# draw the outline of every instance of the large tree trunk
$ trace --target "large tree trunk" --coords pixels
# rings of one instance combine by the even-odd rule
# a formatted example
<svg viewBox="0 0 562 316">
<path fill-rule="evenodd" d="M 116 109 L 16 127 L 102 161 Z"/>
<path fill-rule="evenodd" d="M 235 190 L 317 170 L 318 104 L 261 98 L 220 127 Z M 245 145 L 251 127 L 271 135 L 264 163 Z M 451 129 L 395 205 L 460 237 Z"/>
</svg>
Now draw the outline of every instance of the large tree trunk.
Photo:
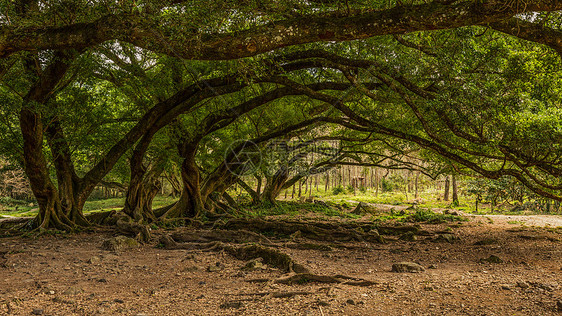
<svg viewBox="0 0 562 316">
<path fill-rule="evenodd" d="M 39 212 L 34 221 L 34 227 L 43 229 L 54 228 L 69 231 L 73 229 L 75 225 L 65 214 L 63 210 L 57 189 L 50 178 L 46 160 L 42 150 L 43 144 L 43 126 L 40 115 L 31 109 L 28 104 L 20 111 L 20 122 L 22 134 L 24 141 L 24 162 L 26 173 L 29 179 L 31 188 L 39 206 Z"/>
<path fill-rule="evenodd" d="M 159 161 L 153 162 L 149 170 L 140 162 L 132 160 L 131 161 L 131 167 L 132 171 L 131 178 L 127 192 L 123 211 L 136 222 L 143 222 L 148 223 L 156 220 L 152 207 L 152 203 L 155 197 L 161 189 L 162 185 L 158 178 L 163 170 L 162 165 Z"/>
<path fill-rule="evenodd" d="M 64 135 L 63 130 L 58 117 L 50 118 L 50 123 L 46 130 L 46 134 L 53 159 L 56 172 L 58 188 L 58 192 L 62 209 L 65 214 L 70 220 L 78 225 L 84 226 L 88 226 L 89 223 L 82 212 L 87 196 L 92 192 L 84 192 L 85 189 L 81 180 L 76 173 L 71 157 L 70 149 Z"/>
<path fill-rule="evenodd" d="M 181 193 L 181 183 L 178 179 L 175 173 L 176 172 L 166 172 L 165 176 L 172 188 L 172 193 L 171 191 L 170 196 L 174 197 L 178 197 Z M 173 168 L 174 170 L 177 168 Z"/>
<path fill-rule="evenodd" d="M 200 175 L 199 170 L 195 162 L 195 156 L 198 146 L 194 145 L 180 151 L 184 160 L 182 164 L 181 173 L 183 187 L 179 200 L 162 216 L 171 218 L 178 217 L 189 217 L 191 218 L 199 216 L 204 210 L 204 201 L 202 197 L 200 186 Z"/>
<path fill-rule="evenodd" d="M 452 201 L 453 205 L 458 206 L 459 204 L 458 196 L 457 181 L 456 176 L 454 173 L 452 176 Z"/>
<path fill-rule="evenodd" d="M 445 180 L 444 191 L 444 201 L 449 201 L 449 193 L 450 181 L 448 175 Z"/>
<path fill-rule="evenodd" d="M 240 186 L 243 189 L 249 194 L 252 199 L 252 203 L 256 205 L 260 203 L 261 203 L 261 198 L 260 194 L 249 185 L 241 179 L 239 178 L 237 182 Z"/>
<path fill-rule="evenodd" d="M 262 193 L 262 200 L 275 205 L 277 198 L 283 189 L 287 187 L 284 186 L 288 178 L 288 170 L 283 167 L 277 171 L 272 177 L 266 177 L 266 183 L 264 189 Z"/>
<path fill-rule="evenodd" d="M 64 76 L 69 66 L 68 56 L 62 53 L 55 53 L 54 61 L 43 71 L 24 99 L 24 103 L 20 112 L 20 127 L 23 139 L 24 165 L 30 184 L 33 193 L 38 202 L 39 212 L 34 221 L 34 226 L 42 229 L 54 228 L 68 231 L 74 229 L 75 223 L 65 214 L 57 188 L 51 180 L 46 159 L 43 152 L 44 126 L 38 104 L 46 104 L 48 100 L 53 94 L 54 89 Z M 29 59 L 26 65 L 29 73 L 33 74 L 35 70 L 35 63 L 33 59 Z"/>
</svg>

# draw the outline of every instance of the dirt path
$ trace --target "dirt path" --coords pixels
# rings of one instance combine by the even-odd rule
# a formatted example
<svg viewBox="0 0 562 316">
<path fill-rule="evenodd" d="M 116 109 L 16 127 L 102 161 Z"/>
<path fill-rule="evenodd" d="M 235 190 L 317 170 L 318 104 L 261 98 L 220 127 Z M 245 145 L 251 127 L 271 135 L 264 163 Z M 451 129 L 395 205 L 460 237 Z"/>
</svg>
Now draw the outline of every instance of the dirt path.
<svg viewBox="0 0 562 316">
<path fill-rule="evenodd" d="M 182 250 L 167 250 L 156 247 L 157 241 L 132 250 L 116 253 L 101 249 L 102 242 L 113 234 L 108 231 L 74 235 L 44 236 L 37 239 L 25 238 L 0 239 L 0 315 L 29 315 L 33 313 L 44 315 L 330 315 L 557 315 L 557 301 L 562 300 L 562 255 L 560 230 L 506 224 L 519 217 L 506 218 L 498 217 L 491 221 L 476 219 L 469 222 L 422 226 L 429 234 L 419 236 L 417 241 L 406 241 L 390 236 L 386 245 L 358 242 L 331 244 L 333 251 L 301 250 L 283 247 L 279 242 L 279 249 L 318 274 L 325 275 L 342 274 L 373 281 L 374 285 L 364 287 L 341 284 L 306 283 L 293 285 L 277 284 L 272 280 L 287 276 L 285 272 L 270 266 L 254 271 L 242 271 L 243 262 L 223 252 L 209 252 Z M 391 273 L 392 264 L 403 261 L 417 262 L 427 269 L 420 273 Z M 435 239 L 444 230 L 459 238 L 451 243 Z M 488 258 L 492 254 L 502 259 L 503 263 L 481 263 L 480 259 Z M 298 293 L 289 297 L 276 297 L 277 293 Z M 550 217 L 538 221 L 554 223 Z M 248 282 L 253 279 L 263 279 L 267 282 Z"/>
</svg>

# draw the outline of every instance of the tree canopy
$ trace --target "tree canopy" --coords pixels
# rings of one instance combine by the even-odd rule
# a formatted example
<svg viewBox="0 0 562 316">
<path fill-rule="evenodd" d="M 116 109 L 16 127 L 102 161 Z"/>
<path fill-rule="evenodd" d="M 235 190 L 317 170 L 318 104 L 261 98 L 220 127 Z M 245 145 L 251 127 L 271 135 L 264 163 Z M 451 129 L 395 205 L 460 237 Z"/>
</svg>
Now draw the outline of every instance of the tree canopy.
<svg viewBox="0 0 562 316">
<path fill-rule="evenodd" d="M 337 142 L 336 154 L 324 155 L 319 151 L 307 158 L 307 172 L 319 173 L 339 164 L 370 165 L 416 170 L 432 176 L 451 165 L 457 172 L 474 173 L 493 179 L 512 177 L 539 195 L 562 201 L 562 89 L 562 14 L 562 1 L 439 0 L 402 2 L 398 1 L 198 1 L 26 1 L 0 1 L 0 94 L 1 106 L 0 145 L 3 158 L 23 165 L 40 208 L 34 227 L 68 229 L 89 224 L 81 209 L 97 184 L 106 181 L 128 182 L 124 213 L 135 222 L 148 222 L 164 217 L 192 217 L 219 208 L 229 186 L 243 182 L 233 166 L 243 167 L 243 161 L 235 164 L 250 142 L 263 150 L 272 150 L 271 143 L 284 144 L 288 162 L 303 156 L 298 150 L 326 140 Z M 263 199 L 273 202 L 280 191 L 306 175 L 284 168 L 277 157 L 267 162 L 269 169 L 258 171 L 266 180 Z M 160 186 L 158 178 L 177 168 L 181 196 L 176 204 L 152 211 L 151 201 Z"/>
</svg>

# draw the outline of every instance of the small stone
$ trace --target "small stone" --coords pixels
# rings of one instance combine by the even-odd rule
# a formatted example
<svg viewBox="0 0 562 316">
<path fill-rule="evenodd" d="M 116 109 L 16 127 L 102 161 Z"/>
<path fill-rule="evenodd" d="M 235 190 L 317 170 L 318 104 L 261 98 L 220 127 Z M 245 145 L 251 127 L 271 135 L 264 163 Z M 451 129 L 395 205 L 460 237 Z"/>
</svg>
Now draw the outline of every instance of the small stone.
<svg viewBox="0 0 562 316">
<path fill-rule="evenodd" d="M 222 304 L 219 306 L 221 309 L 225 309 L 234 308 L 238 309 L 243 307 L 243 303 L 239 301 L 234 301 L 232 302 L 226 302 Z"/>
<path fill-rule="evenodd" d="M 42 315 L 44 312 L 44 310 L 42 309 L 33 309 L 32 314 L 35 315 Z"/>
<path fill-rule="evenodd" d="M 92 264 L 100 264 L 101 262 L 101 261 L 100 257 L 96 256 L 93 256 L 87 260 L 87 263 Z"/>
<path fill-rule="evenodd" d="M 319 306 L 328 306 L 331 305 L 327 302 L 322 300 L 318 300 L 317 303 Z"/>
<path fill-rule="evenodd" d="M 83 290 L 82 288 L 71 286 L 73 287 L 70 287 L 66 290 L 63 293 L 63 294 L 68 295 L 75 295 L 79 294 L 83 292 Z"/>
<path fill-rule="evenodd" d="M 523 289 L 529 288 L 529 284 L 527 282 L 523 281 L 518 281 L 517 283 L 517 287 L 519 287 Z"/>
<path fill-rule="evenodd" d="M 122 304 L 125 302 L 121 299 L 115 299 L 114 302 Z"/>
<path fill-rule="evenodd" d="M 559 312 L 562 312 L 562 300 L 558 300 L 556 303 L 557 309 Z"/>
<path fill-rule="evenodd" d="M 356 305 L 356 302 L 352 299 L 348 299 L 346 302 L 347 304 L 352 305 Z"/>
<path fill-rule="evenodd" d="M 420 265 L 416 263 L 410 262 L 399 262 L 401 263 L 396 263 L 392 265 L 392 270 L 393 272 L 402 273 L 406 272 L 413 273 L 422 272 L 426 270 Z"/>
<path fill-rule="evenodd" d="M 138 242 L 134 239 L 129 237 L 123 236 L 119 236 L 111 238 L 105 240 L 102 244 L 102 248 L 106 250 L 117 252 L 118 252 L 139 247 L 139 246 Z"/>
<path fill-rule="evenodd" d="M 194 272 L 199 270 L 199 267 L 195 266 L 189 266 L 185 268 L 184 267 L 183 272 Z"/>
<path fill-rule="evenodd" d="M 221 265 L 215 264 L 217 265 L 211 265 L 207 267 L 207 271 L 210 272 L 217 272 L 223 270 L 223 266 Z"/>
<path fill-rule="evenodd" d="M 441 234 L 434 240 L 437 241 L 445 241 L 449 243 L 453 243 L 456 241 L 460 240 L 461 239 L 453 234 Z"/>
<path fill-rule="evenodd" d="M 257 258 L 255 259 L 250 261 L 243 265 L 240 269 L 244 271 L 251 271 L 260 270 L 265 268 L 264 264 L 262 263 L 263 259 L 261 258 Z"/>
<path fill-rule="evenodd" d="M 428 266 L 428 269 L 437 269 L 437 265 L 433 264 L 432 264 Z"/>
<path fill-rule="evenodd" d="M 489 257 L 484 259 L 480 259 L 480 263 L 493 263 L 497 264 L 505 262 L 500 258 L 494 255 L 490 255 Z"/>
<path fill-rule="evenodd" d="M 511 290 L 511 288 L 508 284 L 504 284 L 500 286 L 502 287 L 501 288 L 504 290 Z"/>
</svg>

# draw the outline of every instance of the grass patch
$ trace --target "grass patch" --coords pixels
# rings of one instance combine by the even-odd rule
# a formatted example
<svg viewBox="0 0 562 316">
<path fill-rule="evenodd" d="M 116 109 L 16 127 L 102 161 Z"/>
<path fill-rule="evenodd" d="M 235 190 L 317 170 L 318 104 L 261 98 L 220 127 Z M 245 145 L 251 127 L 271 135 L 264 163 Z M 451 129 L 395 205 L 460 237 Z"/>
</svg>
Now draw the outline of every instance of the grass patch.
<svg viewBox="0 0 562 316">
<path fill-rule="evenodd" d="M 331 217 L 354 218 L 358 218 L 360 216 L 336 209 L 331 207 L 318 204 L 310 203 L 284 202 L 278 202 L 274 204 L 263 203 L 259 205 L 248 205 L 244 207 L 245 214 L 244 215 L 252 217 L 256 216 L 256 217 L 280 215 L 285 215 L 294 216 L 305 213 L 303 211 L 321 214 Z"/>
<path fill-rule="evenodd" d="M 467 221 L 468 219 L 461 216 L 451 214 L 447 214 L 437 213 L 427 209 L 420 209 L 409 215 L 402 220 L 408 222 L 416 222 L 437 223 L 452 222 Z"/>
</svg>

